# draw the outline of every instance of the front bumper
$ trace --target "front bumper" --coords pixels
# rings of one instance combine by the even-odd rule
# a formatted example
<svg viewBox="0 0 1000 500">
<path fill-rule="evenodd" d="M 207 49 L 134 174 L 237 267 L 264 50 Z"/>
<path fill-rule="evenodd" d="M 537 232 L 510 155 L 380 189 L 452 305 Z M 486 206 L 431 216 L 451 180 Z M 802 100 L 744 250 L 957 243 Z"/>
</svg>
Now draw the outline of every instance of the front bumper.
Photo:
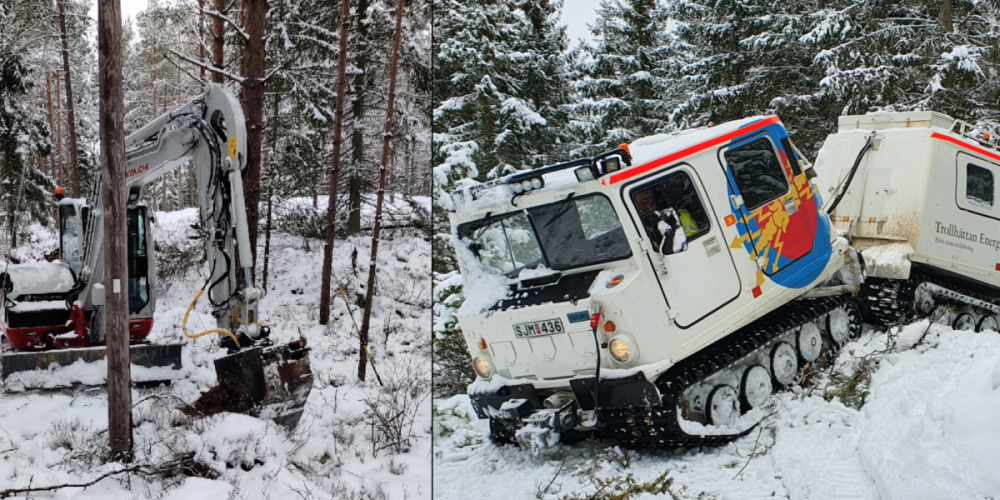
<svg viewBox="0 0 1000 500">
<path fill-rule="evenodd" d="M 491 391 L 470 391 L 470 399 L 477 416 L 482 419 L 491 419 L 511 429 L 519 428 L 528 423 L 550 422 L 549 427 L 562 431 L 574 428 L 581 421 L 575 413 L 594 410 L 594 377 L 582 377 L 569 380 L 576 401 L 557 409 L 545 408 L 541 398 L 533 385 L 529 383 L 515 384 L 508 384 Z M 601 379 L 599 391 L 600 409 L 619 409 L 637 407 L 656 406 L 661 404 L 660 394 L 653 383 L 647 380 L 641 371 L 627 377 Z M 570 418 L 568 411 L 574 414 Z"/>
</svg>

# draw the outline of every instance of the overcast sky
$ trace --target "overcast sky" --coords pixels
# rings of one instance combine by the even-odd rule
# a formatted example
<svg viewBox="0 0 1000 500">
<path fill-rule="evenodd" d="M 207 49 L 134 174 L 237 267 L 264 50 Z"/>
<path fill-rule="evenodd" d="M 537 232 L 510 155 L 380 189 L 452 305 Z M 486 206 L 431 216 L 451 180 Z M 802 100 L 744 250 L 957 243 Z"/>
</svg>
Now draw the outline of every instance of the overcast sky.
<svg viewBox="0 0 1000 500">
<path fill-rule="evenodd" d="M 567 25 L 567 33 L 571 42 L 571 48 L 576 46 L 580 38 L 590 39 L 592 36 L 586 25 L 593 22 L 596 18 L 596 12 L 600 4 L 600 0 L 564 0 L 564 4 L 561 16 L 561 23 Z"/>
<path fill-rule="evenodd" d="M 137 14 L 146 8 L 148 4 L 148 0 L 120 0 L 123 22 L 126 18 L 130 18 L 134 24 Z M 90 0 L 91 2 L 90 16 L 96 21 L 97 17 L 97 0 Z"/>
</svg>

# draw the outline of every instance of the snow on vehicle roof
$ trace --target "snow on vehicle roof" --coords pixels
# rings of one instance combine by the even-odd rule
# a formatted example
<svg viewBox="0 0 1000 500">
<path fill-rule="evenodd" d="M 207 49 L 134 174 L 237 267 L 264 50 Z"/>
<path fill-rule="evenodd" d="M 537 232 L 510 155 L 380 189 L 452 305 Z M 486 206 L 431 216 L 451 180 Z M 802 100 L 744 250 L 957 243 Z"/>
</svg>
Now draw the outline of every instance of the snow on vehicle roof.
<svg viewBox="0 0 1000 500">
<path fill-rule="evenodd" d="M 74 285 L 74 277 L 69 268 L 59 263 L 41 262 L 31 262 L 33 263 L 15 264 L 10 265 L 8 270 L 13 286 L 9 298 L 16 299 L 22 295 L 66 292 Z"/>
<path fill-rule="evenodd" d="M 703 128 L 691 129 L 669 134 L 659 134 L 639 139 L 628 145 L 633 159 L 633 167 L 638 166 L 661 157 L 692 147 L 717 137 L 737 130 L 750 124 L 768 118 L 764 116 L 755 116 L 721 124 L 716 126 Z"/>
<path fill-rule="evenodd" d="M 657 159 L 689 148 L 732 132 L 758 121 L 769 118 L 765 116 L 755 116 L 725 123 L 717 126 L 692 129 L 666 134 L 661 134 L 640 138 L 628 145 L 632 159 L 631 166 L 623 168 L 620 173 Z M 464 195 L 457 200 L 454 206 L 455 212 L 461 214 L 469 214 L 508 205 L 515 194 L 510 186 L 502 184 L 476 192 L 475 200 L 470 194 L 470 189 L 483 184 L 477 183 L 463 184 L 460 190 Z M 576 167 L 541 174 L 545 185 L 529 194 L 533 195 L 562 190 L 580 183 L 575 174 Z M 512 175 L 522 175 L 531 170 L 525 170 Z"/>
</svg>

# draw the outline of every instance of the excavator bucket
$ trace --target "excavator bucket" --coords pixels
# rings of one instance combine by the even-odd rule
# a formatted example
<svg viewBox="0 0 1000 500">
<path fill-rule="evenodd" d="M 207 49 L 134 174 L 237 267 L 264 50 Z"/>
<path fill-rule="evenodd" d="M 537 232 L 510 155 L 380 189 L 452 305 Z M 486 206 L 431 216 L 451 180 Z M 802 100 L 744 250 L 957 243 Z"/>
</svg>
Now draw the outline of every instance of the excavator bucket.
<svg viewBox="0 0 1000 500">
<path fill-rule="evenodd" d="M 218 384 L 199 398 L 187 411 L 191 415 L 205 416 L 222 412 L 238 412 L 272 420 L 290 430 L 296 427 L 301 417 L 313 383 L 313 378 L 305 340 L 301 339 L 284 345 L 250 348 L 215 360 Z"/>
<path fill-rule="evenodd" d="M 52 365 L 67 366 L 81 360 L 88 363 L 104 359 L 106 355 L 106 346 L 60 349 L 41 351 L 27 351 L 5 352 L 0 359 L 0 373 L 5 380 L 14 373 L 29 371 L 48 370 Z M 130 358 L 133 365 L 145 367 L 165 367 L 177 370 L 181 369 L 181 344 L 168 344 L 164 345 L 148 344 L 135 344 L 130 346 Z"/>
</svg>

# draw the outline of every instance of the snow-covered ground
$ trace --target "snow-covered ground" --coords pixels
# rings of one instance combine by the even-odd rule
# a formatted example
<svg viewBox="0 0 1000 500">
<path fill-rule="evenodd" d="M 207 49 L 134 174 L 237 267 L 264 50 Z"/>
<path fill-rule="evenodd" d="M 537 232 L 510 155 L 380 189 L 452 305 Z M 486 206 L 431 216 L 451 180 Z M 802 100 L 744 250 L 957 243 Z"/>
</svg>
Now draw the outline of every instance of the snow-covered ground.
<svg viewBox="0 0 1000 500">
<path fill-rule="evenodd" d="M 570 447 L 560 445 L 535 455 L 512 446 L 498 447 L 488 442 L 488 422 L 477 420 L 466 395 L 435 401 L 434 432 L 434 492 L 437 499 L 481 499 L 538 498 L 542 499 L 627 498 L 609 496 L 634 486 L 632 500 L 658 497 L 682 499 L 881 499 L 886 500 L 999 499 L 1000 491 L 1000 334 L 963 332 L 922 321 L 888 333 L 871 331 L 847 345 L 831 369 L 800 388 L 774 396 L 775 409 L 761 429 L 723 447 L 655 452 L 624 452 L 608 443 L 587 443 Z M 841 392 L 846 402 L 855 401 L 856 410 L 831 394 L 845 387 L 844 379 L 856 373 L 867 373 L 855 392 Z"/>
<path fill-rule="evenodd" d="M 430 243 L 417 235 L 398 232 L 380 243 L 377 289 L 371 323 L 371 348 L 379 374 L 393 392 L 381 389 L 369 364 L 366 383 L 357 381 L 359 342 L 344 302 L 335 289 L 331 323 L 326 327 L 317 324 L 323 242 L 280 233 L 273 235 L 267 294 L 261 303 L 261 317 L 270 323 L 275 342 L 286 342 L 304 336 L 310 346 L 314 386 L 298 428 L 291 434 L 270 422 L 235 413 L 194 420 L 176 409 L 183 403 L 190 403 L 216 383 L 212 360 L 224 354 L 213 335 L 189 341 L 180 334 L 184 312 L 208 271 L 202 267 L 161 281 L 152 339 L 156 343 L 183 342 L 183 368 L 169 388 L 133 389 L 135 465 L 145 469 L 104 479 L 92 486 L 32 494 L 30 498 L 130 498 L 184 500 L 208 498 L 259 499 L 321 499 L 332 498 L 411 499 L 431 497 L 430 338 Z M 103 463 L 107 444 L 107 398 L 102 387 L 19 392 L 8 386 L 0 392 L 0 489 L 89 482 L 124 465 Z M 335 242 L 333 273 L 352 301 L 364 294 L 369 261 L 370 234 Z M 156 215 L 156 244 L 200 251 L 188 237 L 197 212 L 191 209 Z M 387 444 L 365 399 L 384 410 L 391 403 L 407 405 L 402 444 Z M 22 260 L 37 260 L 58 244 L 51 234 L 35 226 L 16 254 Z M 215 327 L 206 300 L 202 299 L 188 321 L 191 332 Z M 352 302 L 353 315 L 360 326 L 362 310 Z M 352 265 L 352 251 L 357 249 L 356 265 Z"/>
</svg>

